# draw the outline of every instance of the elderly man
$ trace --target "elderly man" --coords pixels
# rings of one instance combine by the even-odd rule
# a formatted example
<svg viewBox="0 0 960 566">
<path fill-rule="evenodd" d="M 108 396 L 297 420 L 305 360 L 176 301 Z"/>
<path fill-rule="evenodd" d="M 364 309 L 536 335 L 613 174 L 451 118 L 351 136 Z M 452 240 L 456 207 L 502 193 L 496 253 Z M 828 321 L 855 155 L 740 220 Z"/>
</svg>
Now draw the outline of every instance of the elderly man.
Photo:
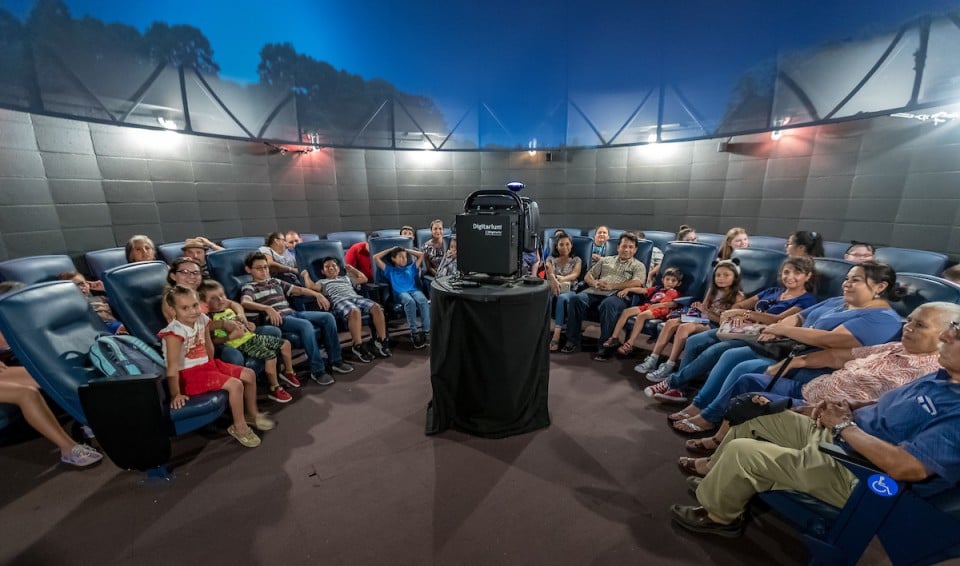
<svg viewBox="0 0 960 566">
<path fill-rule="evenodd" d="M 211 276 L 207 266 L 206 257 L 207 250 L 214 251 L 222 250 L 223 248 L 204 237 L 198 235 L 198 237 L 186 239 L 182 248 L 183 256 L 195 259 L 200 265 L 203 279 L 209 279 Z"/>
<path fill-rule="evenodd" d="M 627 289 L 631 287 L 642 287 L 646 279 L 646 270 L 643 264 L 634 257 L 638 243 L 637 236 L 625 231 L 618 240 L 618 255 L 601 258 L 587 273 L 584 280 L 588 287 L 584 292 L 576 294 L 568 303 L 567 342 L 561 351 L 565 353 L 578 352 L 581 346 L 582 322 L 585 314 L 589 308 L 599 305 L 601 329 L 600 344 L 610 337 L 621 313 L 630 304 Z"/>
<path fill-rule="evenodd" d="M 885 393 L 876 402 L 820 401 L 809 417 L 790 411 L 760 417 L 732 427 L 712 458 L 709 471 L 695 491 L 701 507 L 674 505 L 671 510 L 674 522 L 690 531 L 734 537 L 742 533 L 744 521 L 742 515 L 750 498 L 758 492 L 777 490 L 801 491 L 841 508 L 853 490 L 856 479 L 844 466 L 818 449 L 820 442 L 834 441 L 859 453 L 894 479 L 924 483 L 913 486 L 920 497 L 932 495 L 960 481 L 960 403 L 960 319 L 954 310 L 945 329 L 940 334 L 940 370 Z"/>
</svg>

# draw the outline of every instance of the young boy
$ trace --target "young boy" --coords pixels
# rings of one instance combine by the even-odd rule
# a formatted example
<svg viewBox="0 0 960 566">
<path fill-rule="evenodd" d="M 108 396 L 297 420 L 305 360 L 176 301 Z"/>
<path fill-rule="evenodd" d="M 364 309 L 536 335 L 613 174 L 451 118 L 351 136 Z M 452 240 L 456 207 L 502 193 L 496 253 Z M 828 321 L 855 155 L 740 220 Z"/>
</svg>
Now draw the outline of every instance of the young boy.
<svg viewBox="0 0 960 566">
<path fill-rule="evenodd" d="M 425 296 L 418 288 L 416 283 L 426 254 L 414 249 L 407 249 L 397 246 L 377 253 L 374 257 L 377 267 L 382 270 L 390 282 L 391 287 L 394 298 L 403 305 L 411 335 L 414 348 L 421 349 L 429 345 L 430 317 L 429 304 Z M 417 331 L 417 313 L 418 309 L 421 317 L 422 330 Z M 408 253 L 413 255 L 416 259 L 412 263 L 408 263 Z M 389 265 L 383 261 L 384 256 L 388 257 Z"/>
<path fill-rule="evenodd" d="M 87 281 L 83 275 L 77 272 L 65 272 L 58 275 L 56 279 L 71 281 L 77 286 L 86 299 L 90 306 L 106 325 L 109 331 L 114 334 L 120 333 L 125 334 L 122 323 L 116 319 L 108 302 L 106 297 L 91 294 L 91 284 Z"/>
<path fill-rule="evenodd" d="M 325 257 L 322 262 L 322 273 L 324 278 L 314 283 L 310 279 L 308 272 L 304 269 L 302 276 L 309 286 L 321 291 L 332 303 L 332 312 L 347 323 L 352 339 L 351 355 L 358 361 L 368 363 L 376 356 L 385 358 L 391 355 L 387 342 L 386 324 L 382 307 L 374 301 L 361 297 L 353 287 L 367 282 L 367 277 L 360 271 L 349 264 L 345 266 L 348 276 L 340 276 L 340 263 L 335 257 Z M 369 344 L 364 344 L 362 337 L 362 314 L 370 314 L 376 336 Z"/>
<path fill-rule="evenodd" d="M 252 330 L 254 325 L 248 321 L 245 325 L 230 306 L 221 283 L 208 279 L 199 285 L 198 290 L 199 298 L 208 306 L 208 314 L 213 321 L 222 323 L 223 328 L 213 328 L 212 337 L 215 343 L 223 343 L 252 358 L 264 360 L 264 371 L 270 387 L 268 398 L 279 403 L 288 403 L 293 397 L 278 383 L 277 350 L 283 357 L 285 371 L 283 375 L 284 381 L 294 388 L 300 387 L 300 383 L 292 369 L 291 346 L 289 341 L 275 336 L 255 334 Z"/>
<path fill-rule="evenodd" d="M 354 368 L 343 361 L 335 319 L 329 312 L 311 311 L 294 311 L 287 301 L 286 296 L 311 296 L 315 298 L 320 308 L 326 310 L 330 308 L 330 302 L 318 292 L 271 277 L 266 256 L 261 252 L 252 252 L 245 257 L 245 269 L 252 277 L 253 281 L 244 285 L 241 289 L 241 303 L 246 309 L 264 313 L 272 325 L 279 326 L 281 330 L 298 333 L 311 365 L 311 379 L 322 385 L 332 385 L 336 380 L 327 372 L 324 361 L 320 354 L 316 333 L 319 329 L 332 371 L 343 374 L 352 372 Z"/>
</svg>

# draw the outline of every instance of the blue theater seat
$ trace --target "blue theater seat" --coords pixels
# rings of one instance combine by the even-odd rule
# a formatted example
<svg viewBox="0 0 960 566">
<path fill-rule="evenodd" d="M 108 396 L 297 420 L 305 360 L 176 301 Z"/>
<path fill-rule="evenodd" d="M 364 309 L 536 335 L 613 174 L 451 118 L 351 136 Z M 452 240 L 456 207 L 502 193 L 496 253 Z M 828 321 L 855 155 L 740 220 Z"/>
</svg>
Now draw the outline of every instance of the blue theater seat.
<svg viewBox="0 0 960 566">
<path fill-rule="evenodd" d="M 817 275 L 816 290 L 817 301 L 821 301 L 833 297 L 837 297 L 842 295 L 842 286 L 848 272 L 855 264 L 841 259 L 821 258 L 814 258 L 815 267 Z"/>
<path fill-rule="evenodd" d="M 309 242 L 316 241 L 322 239 L 320 234 L 316 233 L 300 233 L 301 242 Z"/>
<path fill-rule="evenodd" d="M 127 264 L 108 270 L 103 275 L 103 282 L 113 311 L 124 324 L 128 333 L 159 349 L 160 341 L 156 334 L 167 324 L 161 309 L 162 294 L 169 268 L 163 261 L 152 261 Z"/>
<path fill-rule="evenodd" d="M 424 245 L 427 241 L 431 239 L 431 232 L 429 228 L 417 229 L 415 238 L 416 240 L 418 249 Z M 443 231 L 445 237 L 452 234 L 451 228 L 445 227 Z M 390 237 L 386 234 L 380 234 L 380 237 Z M 399 231 L 398 229 L 396 236 L 399 236 Z"/>
<path fill-rule="evenodd" d="M 897 273 L 897 283 L 905 289 L 906 294 L 901 300 L 890 304 L 901 316 L 906 317 L 918 306 L 925 303 L 937 301 L 942 301 L 960 304 L 960 286 L 949 281 L 932 275 L 912 273 Z"/>
<path fill-rule="evenodd" d="M 698 243 L 713 245 L 718 251 L 724 243 L 726 238 L 724 234 L 708 233 L 698 233 Z"/>
<path fill-rule="evenodd" d="M 731 257 L 738 259 L 740 263 L 741 273 L 741 288 L 746 296 L 750 296 L 764 289 L 779 285 L 779 268 L 782 262 L 788 257 L 785 252 L 762 249 L 747 248 L 734 250 Z"/>
<path fill-rule="evenodd" d="M 682 297 L 687 298 L 691 301 L 698 301 L 703 298 L 707 290 L 712 270 L 712 263 L 716 255 L 716 248 L 709 244 L 671 241 L 663 249 L 664 256 L 657 279 L 656 285 L 661 285 L 661 276 L 668 268 L 675 267 L 679 269 L 684 276 L 679 290 Z"/>
<path fill-rule="evenodd" d="M 236 237 L 232 238 L 228 238 L 221 241 L 221 246 L 227 249 L 233 249 L 242 248 L 246 249 L 251 248 L 258 248 L 264 246 L 265 237 Z"/>
<path fill-rule="evenodd" d="M 643 230 L 646 239 L 653 241 L 655 246 L 659 248 L 663 251 L 668 243 L 675 240 L 676 234 L 671 232 L 652 230 Z"/>
<path fill-rule="evenodd" d="M 353 245 L 367 240 L 367 233 L 360 231 L 342 231 L 340 232 L 332 232 L 327 234 L 326 239 L 329 240 L 337 240 L 341 242 L 344 250 L 348 249 Z"/>
<path fill-rule="evenodd" d="M 72 260 L 67 255 L 42 255 L 17 258 L 0 262 L 0 279 L 10 281 L 18 281 L 22 283 L 29 284 L 56 280 L 57 275 L 64 272 L 77 271 Z"/>
<path fill-rule="evenodd" d="M 752 234 L 749 238 L 750 248 L 764 249 L 785 252 L 787 240 L 786 238 L 763 236 L 754 236 Z"/>
<path fill-rule="evenodd" d="M 836 259 L 844 259 L 845 252 L 851 246 L 850 242 L 823 241 L 824 251 L 824 257 Z"/>
<path fill-rule="evenodd" d="M 379 229 L 371 232 L 371 237 L 400 237 L 400 229 Z M 427 232 L 429 239 L 429 229 Z"/>
<path fill-rule="evenodd" d="M 103 273 L 109 269 L 123 265 L 127 263 L 124 247 L 110 248 L 86 252 L 84 256 L 89 272 L 95 278 L 102 279 Z"/>
<path fill-rule="evenodd" d="M 546 242 L 551 239 L 553 235 L 557 230 L 561 230 L 565 231 L 568 235 L 573 236 L 579 236 L 584 235 L 583 229 L 577 228 L 571 228 L 556 227 L 552 228 L 547 228 L 543 230 L 542 235 L 541 242 Z"/>
<path fill-rule="evenodd" d="M 239 300 L 239 296 L 241 287 L 252 280 L 250 275 L 245 270 L 244 260 L 247 255 L 258 250 L 249 248 L 235 248 L 211 252 L 207 253 L 207 265 L 212 277 L 223 286 L 227 297 L 233 300 Z"/>
<path fill-rule="evenodd" d="M 157 251 L 159 256 L 157 259 L 162 260 L 169 264 L 184 255 L 182 249 L 185 242 L 180 240 L 179 242 L 165 243 L 158 246 Z"/>
<path fill-rule="evenodd" d="M 938 276 L 942 273 L 946 266 L 948 257 L 940 253 L 922 250 L 890 247 L 885 247 L 876 249 L 875 260 L 889 265 L 899 272 L 917 273 Z"/>
<path fill-rule="evenodd" d="M 821 444 L 821 449 L 833 455 L 858 478 L 858 484 L 841 510 L 805 494 L 791 491 L 772 491 L 759 494 L 759 499 L 798 528 L 811 553 L 811 564 L 856 564 L 873 538 L 878 537 L 892 564 L 932 564 L 960 556 L 960 545 L 956 536 L 960 529 L 960 487 L 955 486 L 928 499 L 921 498 L 912 490 L 910 482 L 897 482 L 882 473 L 870 462 L 856 454 L 849 454 L 833 444 Z"/>
</svg>

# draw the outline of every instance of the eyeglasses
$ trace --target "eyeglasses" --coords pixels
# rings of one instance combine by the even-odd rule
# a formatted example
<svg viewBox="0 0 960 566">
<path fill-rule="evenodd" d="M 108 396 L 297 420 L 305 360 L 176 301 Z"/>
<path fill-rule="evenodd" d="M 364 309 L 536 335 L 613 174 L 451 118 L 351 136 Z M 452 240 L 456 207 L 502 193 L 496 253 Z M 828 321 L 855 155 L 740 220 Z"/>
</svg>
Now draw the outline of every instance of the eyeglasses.
<svg viewBox="0 0 960 566">
<path fill-rule="evenodd" d="M 175 273 L 193 277 L 201 275 L 201 271 L 195 270 L 176 270 Z"/>
<path fill-rule="evenodd" d="M 866 252 L 868 253 L 847 253 L 846 255 L 850 257 L 859 258 L 869 259 L 874 257 L 873 253 Z"/>
</svg>

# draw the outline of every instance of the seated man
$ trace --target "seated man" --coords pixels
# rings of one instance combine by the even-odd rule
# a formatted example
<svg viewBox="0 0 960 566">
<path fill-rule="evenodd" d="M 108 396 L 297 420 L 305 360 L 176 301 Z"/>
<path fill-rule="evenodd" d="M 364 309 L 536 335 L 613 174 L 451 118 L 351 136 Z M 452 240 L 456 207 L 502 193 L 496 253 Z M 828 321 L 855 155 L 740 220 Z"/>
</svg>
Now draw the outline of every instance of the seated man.
<svg viewBox="0 0 960 566">
<path fill-rule="evenodd" d="M 635 235 L 625 231 L 618 240 L 618 255 L 600 258 L 587 273 L 584 280 L 588 287 L 585 291 L 575 295 L 568 303 L 567 342 L 561 351 L 565 353 L 579 352 L 582 332 L 582 321 L 588 308 L 599 305 L 601 329 L 600 344 L 604 342 L 611 336 L 622 311 L 630 305 L 626 289 L 630 287 L 642 287 L 646 279 L 646 270 L 643 264 L 633 257 L 637 249 L 638 240 Z"/>
<path fill-rule="evenodd" d="M 302 243 L 302 239 L 298 232 L 294 230 L 290 230 L 286 232 L 285 237 L 286 251 L 283 253 L 291 259 L 295 259 L 294 249 L 298 244 Z"/>
<path fill-rule="evenodd" d="M 690 531 L 736 537 L 742 533 L 744 522 L 742 515 L 748 502 L 756 493 L 774 490 L 794 490 L 807 493 L 831 505 L 843 507 L 856 484 L 855 476 L 842 464 L 818 449 L 819 443 L 834 441 L 857 452 L 894 479 L 914 482 L 913 491 L 919 497 L 928 497 L 955 485 L 960 479 L 960 400 L 960 322 L 955 318 L 940 336 L 940 370 L 884 394 L 874 404 L 825 401 L 819 403 L 809 417 L 790 411 L 760 417 L 732 427 L 712 458 L 710 469 L 695 491 L 701 507 L 674 505 L 671 509 L 674 522 Z"/>
<path fill-rule="evenodd" d="M 330 309 L 330 303 L 323 295 L 315 291 L 271 277 L 266 257 L 262 252 L 252 252 L 245 257 L 245 270 L 252 275 L 252 282 L 241 287 L 241 304 L 245 309 L 265 313 L 269 323 L 285 331 L 298 333 L 311 365 L 311 379 L 322 385 L 329 385 L 335 382 L 332 376 L 326 373 L 326 365 L 320 355 L 316 331 L 320 331 L 332 371 L 342 374 L 352 372 L 354 368 L 343 361 L 336 322 L 330 312 L 314 311 L 296 311 L 289 307 L 286 296 L 313 296 L 321 309 Z"/>
<path fill-rule="evenodd" d="M 224 249 L 203 236 L 198 237 L 186 239 L 182 248 L 183 256 L 195 259 L 200 265 L 202 275 L 202 279 L 210 279 L 211 275 L 207 266 L 206 255 L 207 251 L 218 251 Z"/>
</svg>

